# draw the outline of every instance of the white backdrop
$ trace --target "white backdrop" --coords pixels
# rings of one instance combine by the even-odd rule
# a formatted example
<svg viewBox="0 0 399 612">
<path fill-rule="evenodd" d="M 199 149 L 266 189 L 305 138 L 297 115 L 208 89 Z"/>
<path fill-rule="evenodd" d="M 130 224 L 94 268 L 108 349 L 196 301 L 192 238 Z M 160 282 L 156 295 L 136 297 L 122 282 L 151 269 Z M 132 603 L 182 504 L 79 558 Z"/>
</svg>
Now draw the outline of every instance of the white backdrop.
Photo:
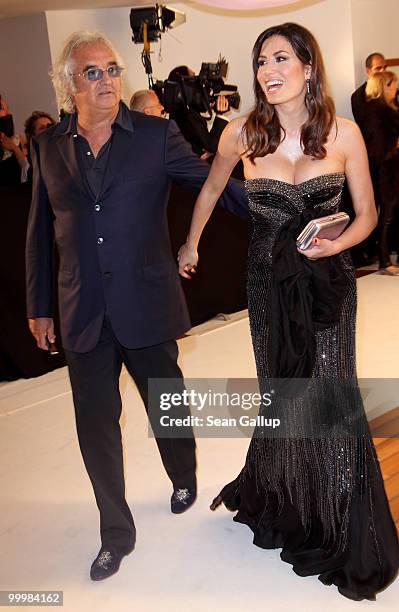
<svg viewBox="0 0 399 612">
<path fill-rule="evenodd" d="M 160 43 L 152 43 L 152 62 L 154 74 L 157 78 L 164 79 L 175 65 L 186 64 L 198 72 L 202 61 L 215 62 L 221 52 L 229 63 L 228 82 L 238 85 L 242 98 L 241 113 L 252 106 L 252 84 L 251 51 L 254 42 L 260 32 L 269 26 L 287 21 L 295 21 L 309 28 L 319 40 L 325 60 L 329 79 L 339 114 L 350 116 L 350 95 L 354 88 L 354 65 L 351 10 L 350 0 L 305 0 L 291 7 L 290 12 L 284 7 L 260 11 L 240 13 L 207 8 L 198 4 L 172 3 L 176 8 L 186 13 L 187 23 L 162 36 L 162 62 L 158 58 Z M 142 46 L 132 44 L 129 19 L 130 7 L 71 11 L 51 11 L 46 13 L 51 54 L 54 59 L 64 40 L 72 31 L 79 29 L 101 29 L 111 38 L 124 58 L 128 68 L 124 86 L 124 96 L 127 101 L 133 91 L 148 86 L 140 57 Z"/>
<path fill-rule="evenodd" d="M 365 79 L 364 59 L 371 53 L 375 51 L 383 53 L 387 58 L 399 57 L 399 37 L 398 33 L 399 23 L 399 0 L 352 0 L 353 28 L 353 34 L 355 61 L 355 79 L 358 87 Z M 399 68 L 396 66 L 395 71 L 399 74 Z"/>
<path fill-rule="evenodd" d="M 256 37 L 264 28 L 287 20 L 299 22 L 312 30 L 320 42 L 338 112 L 351 118 L 350 94 L 364 79 L 364 59 L 372 51 L 379 50 L 389 57 L 399 57 L 397 28 L 399 23 L 399 0 L 302 0 L 297 4 L 261 11 L 239 13 L 208 8 L 195 2 L 175 2 L 162 0 L 186 13 L 187 23 L 165 35 L 162 42 L 162 62 L 158 60 L 159 43 L 152 45 L 154 75 L 164 79 L 175 65 L 186 63 L 198 71 L 202 61 L 216 61 L 220 51 L 230 63 L 228 81 L 239 85 L 243 100 L 242 113 L 252 105 L 251 48 Z M 129 21 L 130 7 L 110 9 L 55 11 L 24 17 L 0 20 L 0 66 L 2 70 L 0 92 L 10 103 L 15 116 L 17 131 L 21 131 L 25 119 L 33 109 L 41 109 L 56 113 L 54 95 L 48 76 L 48 70 L 64 39 L 74 30 L 84 28 L 104 30 L 114 41 L 124 56 L 129 68 L 124 87 L 124 95 L 127 100 L 135 89 L 146 87 L 147 83 L 140 59 L 141 47 L 132 43 Z M 132 1 L 131 5 L 144 4 L 144 0 Z"/>
</svg>

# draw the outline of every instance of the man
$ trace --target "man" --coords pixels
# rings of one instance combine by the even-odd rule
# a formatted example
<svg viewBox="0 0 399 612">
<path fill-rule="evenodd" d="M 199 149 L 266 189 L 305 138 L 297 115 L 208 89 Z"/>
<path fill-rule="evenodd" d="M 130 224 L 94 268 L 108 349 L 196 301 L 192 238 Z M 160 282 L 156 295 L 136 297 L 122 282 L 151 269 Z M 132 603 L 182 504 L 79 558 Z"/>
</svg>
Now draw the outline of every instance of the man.
<svg viewBox="0 0 399 612">
<path fill-rule="evenodd" d="M 351 249 L 353 259 L 356 267 L 360 267 L 374 263 L 376 259 L 377 249 L 377 237 L 378 231 L 376 228 L 366 240 Z M 365 93 L 367 82 L 366 80 L 351 96 L 352 113 L 356 122 L 359 126 L 364 138 L 366 134 L 365 126 L 369 109 Z M 378 52 L 374 52 L 367 57 L 365 63 L 367 78 L 377 73 L 385 71 L 387 67 L 384 55 Z M 377 207 L 379 202 L 378 175 L 377 169 L 369 156 L 370 170 Z"/>
<path fill-rule="evenodd" d="M 130 106 L 130 110 L 141 112 L 147 115 L 151 115 L 159 117 L 163 117 L 165 113 L 164 108 L 154 90 L 139 90 L 132 95 L 129 106 Z"/>
<path fill-rule="evenodd" d="M 351 95 L 352 112 L 356 122 L 359 126 L 363 133 L 363 125 L 367 111 L 365 89 L 366 91 L 367 80 Z M 384 55 L 378 52 L 374 52 L 367 57 L 365 63 L 367 78 L 376 73 L 385 71 L 387 67 Z"/>
<path fill-rule="evenodd" d="M 72 386 L 79 443 L 100 512 L 101 549 L 91 568 L 91 579 L 101 580 L 115 573 L 123 557 L 134 549 L 136 528 L 125 498 L 121 434 L 119 423 L 121 408 L 119 376 L 123 362 L 136 384 L 148 410 L 148 378 L 175 380 L 173 391 L 183 392 L 182 374 L 177 364 L 178 351 L 175 338 L 191 327 L 175 263 L 171 255 L 166 215 L 166 208 L 171 178 L 190 188 L 199 188 L 207 176 L 207 165 L 195 158 L 174 123 L 130 111 L 120 100 L 122 63 L 112 46 L 102 33 L 76 32 L 67 40 L 53 71 L 53 82 L 66 115 L 61 122 L 32 140 L 33 192 L 27 239 L 27 297 L 29 324 L 38 346 L 44 350 L 55 340 L 51 299 L 51 259 L 53 230 L 60 258 L 58 290 L 62 338 Z M 182 439 L 158 437 L 157 442 L 164 466 L 173 486 L 171 511 L 178 514 L 189 508 L 196 498 L 195 444 L 191 428 L 186 427 Z M 245 212 L 246 203 L 240 187 L 231 182 L 223 201 L 227 207 Z M 155 413 L 149 410 L 152 428 L 159 431 Z M 180 418 L 190 412 L 183 407 L 174 411 Z"/>
</svg>

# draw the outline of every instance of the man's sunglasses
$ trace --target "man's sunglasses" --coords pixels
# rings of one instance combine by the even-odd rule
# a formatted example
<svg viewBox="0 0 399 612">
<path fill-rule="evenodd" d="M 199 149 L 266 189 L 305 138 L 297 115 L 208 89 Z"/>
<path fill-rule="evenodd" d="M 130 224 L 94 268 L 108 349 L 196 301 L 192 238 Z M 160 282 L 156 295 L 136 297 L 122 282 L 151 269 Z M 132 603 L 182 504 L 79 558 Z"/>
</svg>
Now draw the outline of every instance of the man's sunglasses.
<svg viewBox="0 0 399 612">
<path fill-rule="evenodd" d="M 94 68 L 89 68 L 85 70 L 81 73 L 77 73 L 71 76 L 80 76 L 90 81 L 98 81 L 102 79 L 106 71 L 108 76 L 112 78 L 120 77 L 124 69 L 123 67 L 116 65 L 111 65 L 104 70 L 100 68 L 92 67 Z"/>
</svg>

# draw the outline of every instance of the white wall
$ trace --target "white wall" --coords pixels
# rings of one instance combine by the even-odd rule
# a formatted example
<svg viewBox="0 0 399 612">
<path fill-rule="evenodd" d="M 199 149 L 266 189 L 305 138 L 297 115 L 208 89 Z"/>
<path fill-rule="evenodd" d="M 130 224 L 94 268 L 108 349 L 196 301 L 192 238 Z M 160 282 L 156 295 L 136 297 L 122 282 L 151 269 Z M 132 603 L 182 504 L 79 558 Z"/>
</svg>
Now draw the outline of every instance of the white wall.
<svg viewBox="0 0 399 612">
<path fill-rule="evenodd" d="M 365 73 L 364 62 L 367 56 L 374 51 L 378 51 L 382 53 L 388 58 L 399 57 L 399 0 L 352 0 L 353 41 L 354 49 L 355 71 L 356 86 L 359 86 L 365 79 Z"/>
<path fill-rule="evenodd" d="M 51 61 L 45 14 L 41 13 L 36 15 L 11 19 L 0 20 L 0 93 L 7 101 L 13 114 L 17 134 L 22 132 L 25 119 L 30 115 L 33 110 L 43 110 L 57 117 L 57 108 L 54 93 L 47 73 L 51 67 Z"/>
<path fill-rule="evenodd" d="M 287 8 L 241 13 L 209 9 L 196 4 L 172 3 L 176 8 L 186 13 L 187 23 L 162 36 L 162 62 L 158 59 L 159 43 L 152 44 L 152 60 L 154 75 L 161 79 L 166 78 L 171 69 L 177 65 L 186 64 L 198 72 L 202 61 L 215 62 L 221 52 L 229 62 L 228 82 L 238 85 L 243 101 L 241 111 L 247 110 L 252 105 L 252 84 L 251 49 L 258 34 L 267 27 L 286 21 L 295 21 L 309 28 L 318 39 L 321 46 L 338 112 L 350 117 L 350 95 L 354 88 L 354 68 L 351 11 L 350 0 L 304 0 L 293 6 L 288 13 Z M 79 29 L 98 29 L 104 31 L 113 41 L 124 58 L 128 68 L 124 89 L 124 96 L 127 101 L 133 91 L 148 86 L 140 57 L 142 46 L 132 44 L 129 19 L 130 7 L 122 8 L 69 11 L 50 11 L 46 13 L 51 54 L 54 59 L 66 37 L 73 31 Z"/>
</svg>

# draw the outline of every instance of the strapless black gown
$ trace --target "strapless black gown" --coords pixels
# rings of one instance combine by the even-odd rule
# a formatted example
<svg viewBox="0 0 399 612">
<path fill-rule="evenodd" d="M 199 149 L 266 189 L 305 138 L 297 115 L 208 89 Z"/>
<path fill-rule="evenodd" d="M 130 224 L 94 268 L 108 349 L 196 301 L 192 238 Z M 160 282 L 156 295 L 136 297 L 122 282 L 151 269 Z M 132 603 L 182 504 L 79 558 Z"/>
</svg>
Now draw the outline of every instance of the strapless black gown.
<svg viewBox="0 0 399 612">
<path fill-rule="evenodd" d="M 222 501 L 229 510 L 238 511 L 233 520 L 249 525 L 254 534 L 254 544 L 264 548 L 282 548 L 281 558 L 292 565 L 299 576 L 319 575 L 319 580 L 327 585 L 335 584 L 341 594 L 353 600 L 375 599 L 375 594 L 392 582 L 398 571 L 399 549 L 396 529 L 391 516 L 375 451 L 368 427 L 356 380 L 355 359 L 356 281 L 350 257 L 347 252 L 312 263 L 296 252 L 295 239 L 308 220 L 338 211 L 345 177 L 343 172 L 323 175 L 295 185 L 271 179 L 246 180 L 246 185 L 254 226 L 248 261 L 248 298 L 250 325 L 259 381 L 266 389 L 272 379 L 308 381 L 305 387 L 281 388 L 280 398 L 272 409 L 284 425 L 279 434 L 271 435 L 260 426 L 255 429 L 244 467 L 238 477 L 224 488 L 210 507 L 214 510 Z"/>
</svg>

